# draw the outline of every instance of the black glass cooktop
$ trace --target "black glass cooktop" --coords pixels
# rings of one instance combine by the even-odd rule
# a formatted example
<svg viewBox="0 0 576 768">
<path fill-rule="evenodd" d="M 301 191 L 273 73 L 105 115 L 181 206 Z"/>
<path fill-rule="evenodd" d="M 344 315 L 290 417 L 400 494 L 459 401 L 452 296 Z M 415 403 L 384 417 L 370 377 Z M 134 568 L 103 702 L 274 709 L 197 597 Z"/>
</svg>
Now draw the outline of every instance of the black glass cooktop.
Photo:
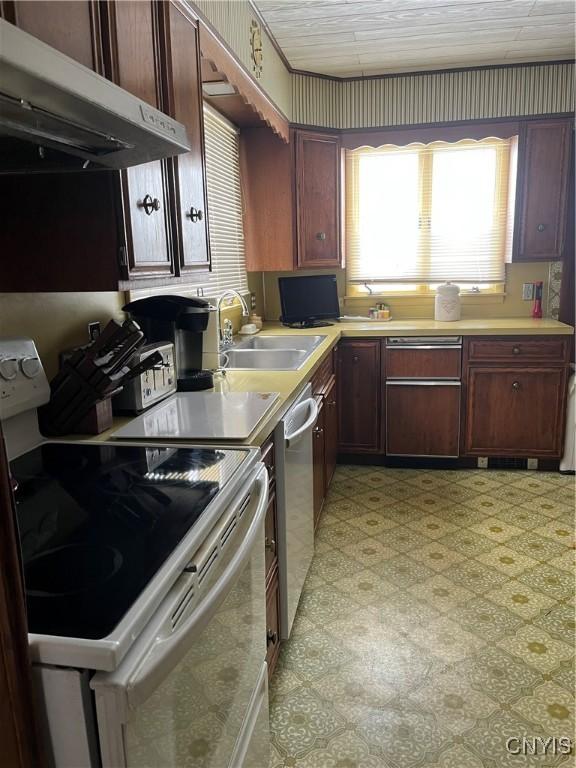
<svg viewBox="0 0 576 768">
<path fill-rule="evenodd" d="M 227 450 L 68 444 L 46 444 L 13 461 L 10 468 L 18 486 L 15 493 L 24 567 L 29 631 L 34 633 L 94 639 L 106 637 L 123 617 L 160 567 L 246 457 L 245 451 Z"/>
</svg>

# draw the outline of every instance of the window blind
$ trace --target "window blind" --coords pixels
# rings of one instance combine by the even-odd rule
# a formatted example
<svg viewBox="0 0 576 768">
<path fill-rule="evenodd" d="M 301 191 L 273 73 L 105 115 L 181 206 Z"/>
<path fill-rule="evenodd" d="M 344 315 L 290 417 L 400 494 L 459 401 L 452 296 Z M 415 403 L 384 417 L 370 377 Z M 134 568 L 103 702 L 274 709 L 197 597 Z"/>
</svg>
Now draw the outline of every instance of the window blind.
<svg viewBox="0 0 576 768">
<path fill-rule="evenodd" d="M 446 281 L 475 285 L 503 282 L 506 245 L 510 140 L 490 138 L 477 141 L 467 139 L 452 143 L 411 144 L 404 147 L 388 145 L 374 149 L 366 147 L 346 152 L 346 209 L 347 277 L 351 283 L 405 283 L 430 284 Z"/>
<path fill-rule="evenodd" d="M 208 218 L 212 267 L 209 290 L 219 293 L 232 288 L 244 293 L 248 292 L 245 258 L 243 223 L 243 210 L 240 177 L 238 128 L 205 103 L 204 110 L 206 168 L 206 177 L 208 204 Z"/>
</svg>

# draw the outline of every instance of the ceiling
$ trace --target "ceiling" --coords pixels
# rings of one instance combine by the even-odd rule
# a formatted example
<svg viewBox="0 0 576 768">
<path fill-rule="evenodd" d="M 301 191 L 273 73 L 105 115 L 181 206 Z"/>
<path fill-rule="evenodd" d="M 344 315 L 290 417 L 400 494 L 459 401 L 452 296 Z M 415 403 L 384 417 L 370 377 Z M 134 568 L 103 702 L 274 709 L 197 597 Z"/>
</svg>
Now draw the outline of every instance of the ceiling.
<svg viewBox="0 0 576 768">
<path fill-rule="evenodd" d="M 253 0 L 255 5 L 290 65 L 293 69 L 341 77 L 354 77 L 403 72 L 479 66 L 484 65 L 569 59 L 574 58 L 575 0 Z"/>
</svg>

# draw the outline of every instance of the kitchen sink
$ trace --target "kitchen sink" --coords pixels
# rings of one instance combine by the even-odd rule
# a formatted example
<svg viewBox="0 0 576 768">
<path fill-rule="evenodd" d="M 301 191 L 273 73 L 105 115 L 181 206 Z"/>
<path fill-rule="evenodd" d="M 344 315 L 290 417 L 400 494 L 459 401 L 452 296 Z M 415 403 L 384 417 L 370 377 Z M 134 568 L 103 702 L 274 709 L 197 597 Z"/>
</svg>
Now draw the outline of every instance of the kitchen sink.
<svg viewBox="0 0 576 768">
<path fill-rule="evenodd" d="M 234 345 L 234 349 L 267 350 L 303 350 L 310 352 L 317 348 L 325 339 L 326 335 L 285 335 L 275 336 L 271 335 L 269 336 L 256 336 L 241 340 Z"/>
<path fill-rule="evenodd" d="M 225 368 L 232 369 L 290 370 L 297 370 L 302 366 L 312 351 L 293 349 L 254 349 L 232 348 L 222 353 Z"/>
</svg>

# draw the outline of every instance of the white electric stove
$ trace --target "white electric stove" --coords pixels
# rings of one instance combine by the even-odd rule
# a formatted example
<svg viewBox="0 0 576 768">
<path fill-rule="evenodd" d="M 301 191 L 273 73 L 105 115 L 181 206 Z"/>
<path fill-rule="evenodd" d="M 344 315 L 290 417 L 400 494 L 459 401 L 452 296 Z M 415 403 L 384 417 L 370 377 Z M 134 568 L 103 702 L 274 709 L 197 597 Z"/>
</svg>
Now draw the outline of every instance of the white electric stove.
<svg viewBox="0 0 576 768">
<path fill-rule="evenodd" d="M 267 763 L 268 736 L 264 562 L 264 527 L 268 482 L 257 449 L 141 442 L 49 441 L 39 433 L 36 408 L 49 399 L 49 386 L 33 343 L 29 340 L 0 340 L 0 412 L 15 489 L 16 511 L 22 551 L 33 676 L 47 755 L 57 768 L 92 768 L 141 765 L 186 766 L 249 766 Z M 199 743 L 206 744 L 202 761 L 195 751 Z"/>
</svg>

